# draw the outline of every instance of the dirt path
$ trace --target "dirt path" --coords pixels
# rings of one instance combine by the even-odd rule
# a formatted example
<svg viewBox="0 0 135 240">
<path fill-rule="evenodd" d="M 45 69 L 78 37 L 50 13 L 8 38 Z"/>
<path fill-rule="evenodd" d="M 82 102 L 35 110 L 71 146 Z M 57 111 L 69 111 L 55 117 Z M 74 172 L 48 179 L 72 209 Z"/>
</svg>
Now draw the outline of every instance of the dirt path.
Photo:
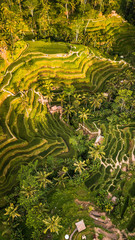
<svg viewBox="0 0 135 240">
<path fill-rule="evenodd" d="M 108 217 L 105 212 L 101 212 L 92 210 L 90 213 L 90 217 L 93 219 L 94 219 L 95 224 L 99 227 L 96 227 L 94 228 L 95 232 L 95 240 L 97 240 L 99 239 L 99 235 L 102 234 L 103 236 L 103 240 L 126 240 L 127 238 L 125 233 L 124 232 L 124 231 L 122 232 L 118 229 L 116 227 Z"/>
</svg>

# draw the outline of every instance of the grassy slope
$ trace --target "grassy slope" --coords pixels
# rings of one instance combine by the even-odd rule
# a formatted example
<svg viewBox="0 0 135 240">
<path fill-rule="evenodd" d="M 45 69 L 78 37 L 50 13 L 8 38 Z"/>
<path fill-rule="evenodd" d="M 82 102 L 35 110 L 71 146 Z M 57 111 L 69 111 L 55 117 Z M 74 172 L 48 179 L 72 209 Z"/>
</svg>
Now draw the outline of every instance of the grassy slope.
<svg viewBox="0 0 135 240">
<path fill-rule="evenodd" d="M 46 78 L 53 78 L 56 85 L 61 83 L 68 84 L 73 83 L 79 90 L 80 87 L 89 87 L 90 90 L 101 90 L 104 85 L 106 80 L 110 78 L 113 74 L 126 68 L 131 68 L 128 64 L 126 66 L 121 62 L 108 61 L 106 58 L 101 56 L 100 53 L 79 45 L 76 46 L 72 44 L 74 52 L 71 56 L 56 55 L 60 53 L 68 54 L 70 50 L 69 44 L 57 43 L 46 43 L 43 41 L 38 41 L 34 42 L 30 41 L 26 50 L 23 52 L 21 57 L 8 67 L 9 73 L 3 79 L 1 84 L 0 121 L 1 130 L 0 133 L 0 139 L 1 143 L 0 147 L 1 155 L 0 166 L 1 176 L 0 181 L 1 197 L 12 188 L 17 168 L 24 162 L 29 162 L 29 159 L 34 160 L 37 156 L 42 161 L 44 161 L 45 156 L 52 153 L 57 155 L 68 149 L 72 157 L 73 151 L 68 141 L 70 134 L 70 129 L 65 129 L 62 123 L 58 124 L 57 120 L 50 115 L 49 119 L 43 117 L 46 115 L 46 108 L 38 102 L 39 96 L 34 92 L 39 90 L 37 75 Z M 120 163 L 125 154 L 131 154 L 127 139 L 133 139 L 132 134 L 134 127 L 126 132 L 123 129 L 123 134 L 122 141 L 118 129 L 115 129 L 116 136 L 112 135 L 105 124 L 102 130 L 106 141 L 106 156 L 108 160 L 104 159 L 108 167 L 111 163 L 114 171 L 113 182 L 115 188 L 120 180 L 120 168 L 115 169 L 116 163 L 116 158 L 118 151 L 120 151 L 119 158 Z M 117 46 L 116 53 L 127 55 L 126 49 L 134 51 L 134 43 L 128 39 L 128 24 L 124 22 L 121 28 L 122 21 L 115 19 L 116 29 L 111 28 L 111 21 L 106 23 L 108 31 L 113 31 L 117 41 Z M 110 168 L 102 168 L 100 172 L 92 176 L 90 180 L 91 186 L 94 186 L 93 190 L 101 187 L 109 189 L 113 183 L 108 181 L 110 174 Z M 22 99 L 21 94 L 15 94 L 19 91 L 28 90 L 27 103 L 27 107 L 21 105 Z M 87 31 L 93 31 L 93 27 L 96 31 L 103 26 L 98 22 L 97 26 L 93 25 L 88 27 Z M 95 183 L 95 179 L 100 179 L 101 171 L 103 173 L 101 181 L 100 180 Z M 119 32 L 121 32 L 122 40 L 119 37 Z M 132 189 L 133 182 L 131 180 L 130 185 Z M 126 48 L 121 47 L 121 42 Z M 43 82 L 40 90 L 42 93 Z M 64 134 L 58 137 L 59 134 L 64 132 Z M 123 188 L 124 194 L 127 194 Z M 132 30 L 131 35 L 130 39 L 132 39 Z M 45 57 L 44 54 L 50 55 Z M 111 191 L 113 192 L 113 187 Z M 55 129 L 55 138 L 54 136 Z"/>
<path fill-rule="evenodd" d="M 26 50 L 22 53 L 25 54 L 32 52 L 40 52 L 48 54 L 66 53 L 68 53 L 70 48 L 68 44 L 60 43 L 50 43 L 44 42 L 43 40 L 41 41 L 34 41 L 36 42 L 31 41 L 27 41 L 28 46 Z"/>
</svg>

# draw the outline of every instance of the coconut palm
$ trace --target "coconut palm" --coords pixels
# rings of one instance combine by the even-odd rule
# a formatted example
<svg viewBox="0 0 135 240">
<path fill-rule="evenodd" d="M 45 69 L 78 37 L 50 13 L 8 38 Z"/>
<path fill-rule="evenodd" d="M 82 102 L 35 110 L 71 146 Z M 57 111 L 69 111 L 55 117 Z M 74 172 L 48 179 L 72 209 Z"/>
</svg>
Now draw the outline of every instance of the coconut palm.
<svg viewBox="0 0 135 240">
<path fill-rule="evenodd" d="M 81 104 L 81 102 L 82 98 L 80 94 L 75 93 L 73 96 L 74 98 L 73 104 L 76 109 L 78 109 L 80 104 Z"/>
<path fill-rule="evenodd" d="M 132 95 L 133 91 L 125 89 L 120 90 L 122 89 L 120 89 L 118 92 L 118 96 L 115 98 L 115 104 L 116 102 L 119 108 L 120 106 L 121 111 L 130 109 L 130 104 L 132 101 L 133 100 Z"/>
<path fill-rule="evenodd" d="M 102 94 L 97 94 L 92 98 L 91 98 L 90 102 L 92 107 L 94 107 L 94 113 L 96 108 L 98 108 L 99 110 L 103 101 L 103 97 Z"/>
<path fill-rule="evenodd" d="M 30 198 L 34 196 L 37 191 L 35 187 L 29 185 L 29 186 L 26 187 L 22 186 L 22 188 L 21 193 L 25 195 L 27 197 L 25 198 Z"/>
<path fill-rule="evenodd" d="M 80 101 L 82 100 L 81 94 L 75 93 L 73 96 L 75 100 Z"/>
<path fill-rule="evenodd" d="M 79 161 L 76 160 L 74 164 L 74 165 L 76 168 L 75 167 L 75 172 L 77 172 L 78 171 L 81 176 L 81 173 L 86 169 L 84 167 L 88 166 L 85 164 L 85 161 L 77 160 Z"/>
<path fill-rule="evenodd" d="M 83 107 L 82 111 L 79 111 L 79 118 L 82 119 L 83 122 L 83 126 L 86 119 L 87 120 L 89 115 L 90 115 L 89 109 L 86 109 Z"/>
<path fill-rule="evenodd" d="M 57 96 L 57 101 L 60 101 L 61 102 L 61 106 L 63 109 L 63 103 L 65 102 L 64 98 L 65 100 L 65 94 L 59 94 L 58 98 Z"/>
<path fill-rule="evenodd" d="M 100 161 L 105 154 L 106 153 L 102 150 L 104 150 L 104 146 L 102 145 L 94 145 L 91 147 L 89 147 L 89 152 L 87 152 L 91 155 L 89 156 L 95 160 L 100 159 Z"/>
<path fill-rule="evenodd" d="M 18 5 L 19 5 L 20 12 L 22 15 L 22 11 L 21 0 L 17 0 Z"/>
<path fill-rule="evenodd" d="M 72 107 L 69 103 L 65 108 L 64 114 L 65 112 L 67 116 L 67 121 L 69 124 L 69 117 L 70 117 L 72 113 L 74 113 L 73 105 Z"/>
<path fill-rule="evenodd" d="M 49 91 L 46 92 L 46 97 L 48 101 L 48 102 L 51 106 L 51 101 L 53 100 L 54 94 L 53 92 Z"/>
<path fill-rule="evenodd" d="M 18 206 L 16 207 L 15 208 L 13 203 L 10 203 L 10 206 L 7 208 L 5 208 L 6 213 L 3 215 L 8 215 L 9 216 L 8 221 L 11 219 L 12 219 L 12 222 L 16 217 L 20 217 L 20 215 L 21 214 L 17 213 Z"/>
<path fill-rule="evenodd" d="M 53 179 L 57 181 L 56 184 L 57 185 L 61 186 L 65 188 L 65 182 L 67 181 L 68 177 L 64 175 L 67 173 L 63 170 L 58 172 L 59 177 L 57 178 L 55 178 Z"/>
<path fill-rule="evenodd" d="M 52 183 L 47 177 L 51 175 L 52 173 L 53 172 L 48 173 L 45 171 L 42 172 L 41 170 L 40 172 L 38 172 L 36 177 L 37 179 L 40 183 L 40 187 L 43 187 L 45 189 L 47 185 Z"/>
<path fill-rule="evenodd" d="M 32 30 L 34 36 L 34 10 L 37 8 L 38 4 L 38 0 L 27 0 L 25 1 L 24 2 L 24 8 L 25 6 L 27 10 L 28 8 L 28 14 L 29 12 L 32 18 L 31 26 L 31 30 Z"/>
<path fill-rule="evenodd" d="M 46 226 L 46 228 L 43 232 L 46 234 L 47 231 L 50 230 L 50 232 L 57 233 L 57 235 L 61 227 L 62 229 L 62 227 L 59 223 L 61 220 L 62 219 L 58 216 L 51 216 L 53 217 L 48 217 L 48 219 L 43 220 L 43 222 Z"/>
<path fill-rule="evenodd" d="M 67 97 L 68 95 L 69 105 L 70 103 L 70 99 L 71 95 L 73 95 L 76 89 L 75 88 L 72 84 L 71 86 L 65 87 L 63 92 Z"/>
<path fill-rule="evenodd" d="M 86 108 L 87 108 L 90 97 L 88 93 L 84 93 L 82 97 L 82 104 L 83 102 L 86 106 Z"/>
<path fill-rule="evenodd" d="M 47 78 L 44 83 L 44 86 L 47 92 L 49 92 L 53 90 L 53 84 L 51 80 L 47 80 Z"/>
</svg>

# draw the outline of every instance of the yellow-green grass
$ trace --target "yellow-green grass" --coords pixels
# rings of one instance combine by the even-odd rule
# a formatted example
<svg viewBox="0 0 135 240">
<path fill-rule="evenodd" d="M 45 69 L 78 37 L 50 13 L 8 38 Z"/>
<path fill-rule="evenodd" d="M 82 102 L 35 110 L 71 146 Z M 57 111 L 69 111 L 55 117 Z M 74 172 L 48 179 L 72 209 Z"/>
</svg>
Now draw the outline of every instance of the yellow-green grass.
<svg viewBox="0 0 135 240">
<path fill-rule="evenodd" d="M 13 187 L 16 183 L 17 172 L 21 164 L 26 163 L 33 160 L 39 157 L 42 162 L 48 155 L 52 154 L 56 157 L 61 154 L 61 156 L 73 154 L 74 150 L 70 146 L 69 141 L 69 137 L 72 131 L 67 127 L 65 127 L 63 123 L 59 121 L 54 117 L 48 114 L 46 105 L 42 105 L 39 101 L 39 97 L 33 90 L 29 90 L 24 101 L 21 93 L 16 94 L 18 95 L 8 97 L 3 103 L 0 110 L 1 126 L 1 133 L 0 158 L 0 196 L 3 197 L 6 193 L 10 192 Z M 25 102 L 27 103 L 25 106 Z"/>
<path fill-rule="evenodd" d="M 86 32 L 93 33 L 93 32 L 99 34 L 99 31 L 102 30 L 101 32 L 101 36 L 103 30 L 103 38 L 100 42 L 104 42 L 104 34 L 108 36 L 112 40 L 114 53 L 124 55 L 126 56 L 129 53 L 133 52 L 135 49 L 135 27 L 131 25 L 122 19 L 122 17 L 118 16 L 111 16 L 111 14 L 109 18 L 107 15 L 107 19 L 104 15 L 102 19 L 99 18 L 89 21 Z M 86 24 L 88 20 L 87 20 L 85 24 Z"/>
<path fill-rule="evenodd" d="M 27 49 L 23 52 L 23 56 L 24 55 L 28 53 L 35 52 L 40 52 L 48 54 L 63 53 L 68 53 L 70 49 L 70 45 L 68 44 L 53 42 L 55 43 L 48 43 L 42 40 L 43 41 L 27 41 L 28 47 L 27 45 Z"/>
<path fill-rule="evenodd" d="M 116 63 L 112 61 L 108 61 L 104 58 L 100 57 L 96 57 L 87 47 L 81 47 L 79 52 L 71 54 L 62 57 L 58 57 L 57 54 L 49 55 L 47 57 L 43 55 L 41 56 L 35 54 L 31 55 L 32 54 L 26 56 L 27 60 L 26 62 L 23 57 L 16 61 L 16 65 L 12 63 L 12 67 L 9 66 L 7 74 L 3 79 L 3 81 L 1 85 L 5 90 L 9 91 L 13 94 L 20 90 L 28 90 L 31 86 L 35 89 L 38 83 L 38 79 L 43 77 L 50 78 L 57 78 L 57 82 L 71 83 L 77 82 L 75 81 L 89 83 L 91 88 L 93 86 L 98 90 L 109 77 L 114 75 L 117 72 L 122 71 L 123 66 L 121 62 Z M 76 47 L 79 49 L 79 46 Z"/>
<path fill-rule="evenodd" d="M 0 136 L 1 141 L 0 152 L 0 172 L 1 176 L 0 191 L 1 196 L 2 196 L 11 190 L 16 181 L 12 181 L 17 177 L 17 171 L 22 163 L 26 163 L 39 157 L 41 161 L 44 161 L 47 156 L 51 154 L 56 157 L 60 155 L 62 157 L 72 157 L 75 153 L 73 148 L 69 143 L 69 138 L 71 134 L 70 128 L 68 127 L 55 116 L 49 115 L 46 105 L 41 104 L 39 101 L 39 95 L 35 91 L 43 90 L 45 80 L 50 78 L 59 86 L 60 83 L 69 84 L 74 83 L 76 86 L 82 83 L 83 87 L 88 86 L 96 90 L 96 91 L 113 75 L 118 72 L 122 72 L 125 67 L 123 62 L 108 61 L 104 56 L 104 58 L 98 53 L 96 57 L 96 52 L 84 46 L 77 45 L 73 45 L 74 49 L 66 54 L 62 52 L 62 53 L 51 52 L 46 55 L 45 50 L 40 51 L 37 49 L 40 42 L 37 41 L 35 49 L 33 42 L 24 54 L 7 68 L 7 74 L 5 75 L 1 84 L 1 95 L 2 97 L 0 111 L 0 123 L 1 127 Z M 128 144 L 122 147 L 121 138 L 117 136 L 111 136 L 107 129 L 105 132 L 108 136 L 106 143 L 106 151 L 108 153 L 108 157 L 107 161 L 111 163 L 113 168 L 115 168 L 115 160 L 117 152 L 121 150 L 118 161 L 122 161 L 123 154 L 128 154 Z M 114 144 L 109 145 L 109 137 L 117 142 Z M 48 44 L 43 41 L 43 46 L 47 48 Z M 108 189 L 110 185 L 105 181 L 104 187 L 106 183 Z M 106 157 L 102 160 L 106 165 Z M 39 87 L 39 79 L 42 86 Z M 51 49 L 51 44 L 49 44 L 49 49 Z M 104 173 L 102 179 L 106 173 L 103 169 Z M 111 147 L 107 149 L 107 145 Z"/>
</svg>

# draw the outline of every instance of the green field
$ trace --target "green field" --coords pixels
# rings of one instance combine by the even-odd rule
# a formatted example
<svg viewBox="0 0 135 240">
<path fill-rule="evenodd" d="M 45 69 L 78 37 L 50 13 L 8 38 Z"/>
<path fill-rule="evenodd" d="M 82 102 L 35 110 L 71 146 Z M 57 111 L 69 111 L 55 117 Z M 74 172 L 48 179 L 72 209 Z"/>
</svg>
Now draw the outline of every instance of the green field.
<svg viewBox="0 0 135 240">
<path fill-rule="evenodd" d="M 107 92 L 107 82 L 126 71 L 131 71 L 135 73 L 134 62 L 135 64 L 135 27 L 130 25 L 120 17 L 116 16 L 110 16 L 106 18 L 102 16 L 95 20 L 84 19 L 84 26 L 87 24 L 86 33 L 90 35 L 94 33 L 97 34 L 102 30 L 104 34 L 113 39 L 112 49 L 113 54 L 100 52 L 99 48 L 95 48 L 91 45 L 86 46 L 81 44 L 57 42 L 47 42 L 44 40 L 27 41 L 27 47 L 16 60 L 11 63 L 5 71 L 4 59 L 0 59 L 0 154 L 0 207 L 5 207 L 5 196 L 12 192 L 18 181 L 17 176 L 21 165 L 26 165 L 31 162 L 39 161 L 39 166 L 45 164 L 48 156 L 54 156 L 56 163 L 60 159 L 72 159 L 77 153 L 76 148 L 70 143 L 70 139 L 73 135 L 78 127 L 77 123 L 75 129 L 57 113 L 51 114 L 49 108 L 55 105 L 60 105 L 60 101 L 56 98 L 62 93 L 64 88 L 74 86 L 75 88 L 75 93 L 81 95 L 85 92 L 89 96 Z M 130 208 L 134 208 L 135 192 L 134 170 L 135 140 L 135 124 L 133 119 L 128 123 L 110 123 L 106 117 L 96 118 L 95 109 L 90 113 L 85 126 L 92 132 L 96 132 L 100 130 L 101 134 L 104 138 L 103 144 L 105 153 L 100 162 L 100 167 L 93 171 L 85 181 L 85 191 L 83 200 L 88 200 L 89 196 L 94 202 L 101 189 L 109 194 L 116 195 L 117 199 L 124 198 L 123 202 L 118 210 L 121 215 L 120 221 L 126 221 L 125 227 L 132 230 L 134 218 L 134 211 Z M 85 218 L 87 225 L 89 222 L 89 212 L 78 208 L 76 210 L 76 214 L 72 219 L 71 228 L 67 230 L 71 233 L 78 213 L 78 219 Z M 47 84 L 51 81 L 53 88 L 52 92 L 54 96 L 53 101 L 46 104 L 46 100 Z M 74 195 L 68 203 L 71 209 L 75 206 L 74 201 L 78 195 L 81 199 L 83 193 L 74 189 Z M 87 229 L 85 233 L 89 240 L 93 238 L 93 230 Z M 73 239 L 80 240 L 83 234 L 77 233 Z M 50 199 L 53 209 L 56 203 L 55 198 Z M 76 117 L 79 111 L 76 104 Z M 104 39 L 102 39 L 100 48 L 104 43 Z M 61 210 L 63 215 L 65 204 Z M 61 240 L 64 238 L 64 233 L 62 233 Z M 61 192 L 57 198 L 61 199 Z M 67 213 L 67 222 L 70 216 Z M 63 194 L 66 194 L 66 190 L 63 190 Z M 119 218 L 115 221 L 119 224 Z M 90 223 L 93 228 L 93 220 Z M 69 102 L 73 97 L 71 94 Z M 0 239 L 3 239 L 0 234 Z M 74 170 L 72 169 L 72 175 Z"/>
</svg>

